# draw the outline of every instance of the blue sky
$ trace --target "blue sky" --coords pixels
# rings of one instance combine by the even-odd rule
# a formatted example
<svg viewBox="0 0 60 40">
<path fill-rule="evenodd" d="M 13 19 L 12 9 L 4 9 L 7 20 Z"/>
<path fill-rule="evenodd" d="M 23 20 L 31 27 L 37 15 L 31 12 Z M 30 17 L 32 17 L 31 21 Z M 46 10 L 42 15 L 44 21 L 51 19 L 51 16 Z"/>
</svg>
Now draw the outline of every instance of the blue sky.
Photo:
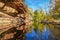
<svg viewBox="0 0 60 40">
<path fill-rule="evenodd" d="M 40 7 L 44 10 L 48 10 L 48 6 L 47 5 L 49 4 L 50 0 L 25 0 L 25 2 L 29 8 L 32 8 L 34 10 L 41 8 Z"/>
</svg>

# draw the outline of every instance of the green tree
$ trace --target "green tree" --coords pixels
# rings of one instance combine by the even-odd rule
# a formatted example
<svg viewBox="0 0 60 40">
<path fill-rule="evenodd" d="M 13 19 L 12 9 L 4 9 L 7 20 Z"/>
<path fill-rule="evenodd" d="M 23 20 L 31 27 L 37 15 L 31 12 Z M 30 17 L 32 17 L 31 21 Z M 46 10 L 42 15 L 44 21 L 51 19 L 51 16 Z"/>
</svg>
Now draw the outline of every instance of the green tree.
<svg viewBox="0 0 60 40">
<path fill-rule="evenodd" d="M 44 20 L 45 16 L 43 10 L 42 9 L 40 10 L 35 10 L 32 14 L 30 11 L 29 15 L 31 16 L 28 16 L 32 18 L 32 26 L 30 27 L 34 27 L 35 30 L 40 30 L 41 32 L 44 28 L 43 29 L 43 24 L 39 22 L 42 20 Z"/>
</svg>

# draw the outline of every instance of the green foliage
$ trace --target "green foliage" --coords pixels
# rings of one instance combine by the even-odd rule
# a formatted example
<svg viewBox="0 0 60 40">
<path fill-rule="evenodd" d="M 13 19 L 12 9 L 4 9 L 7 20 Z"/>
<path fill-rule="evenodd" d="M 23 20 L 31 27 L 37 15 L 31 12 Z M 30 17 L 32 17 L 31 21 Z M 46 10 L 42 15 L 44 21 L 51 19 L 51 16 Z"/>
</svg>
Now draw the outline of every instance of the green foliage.
<svg viewBox="0 0 60 40">
<path fill-rule="evenodd" d="M 33 12 L 29 12 L 29 17 L 32 18 L 32 23 L 31 27 L 32 27 L 36 30 L 38 30 L 43 31 L 44 27 L 42 26 L 45 26 L 41 23 L 40 22 L 40 21 L 45 19 L 45 16 L 43 10 L 41 9 L 42 10 L 37 10 Z"/>
</svg>

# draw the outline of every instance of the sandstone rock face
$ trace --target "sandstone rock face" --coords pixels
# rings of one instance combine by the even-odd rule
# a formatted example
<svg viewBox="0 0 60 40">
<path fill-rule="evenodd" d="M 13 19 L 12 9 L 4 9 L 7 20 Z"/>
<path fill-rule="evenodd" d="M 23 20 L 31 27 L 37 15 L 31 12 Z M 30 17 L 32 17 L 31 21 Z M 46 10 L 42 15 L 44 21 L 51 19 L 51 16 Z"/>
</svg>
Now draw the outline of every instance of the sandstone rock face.
<svg viewBox="0 0 60 40">
<path fill-rule="evenodd" d="M 23 36 L 24 32 L 23 34 L 23 30 L 20 30 L 20 26 L 22 28 L 24 28 L 25 24 L 24 19 L 25 21 L 25 12 L 26 14 L 25 6 L 23 4 L 22 0 L 0 0 L 0 40 L 23 40 L 24 37 Z M 22 15 L 22 16 L 21 17 L 21 15 Z"/>
</svg>

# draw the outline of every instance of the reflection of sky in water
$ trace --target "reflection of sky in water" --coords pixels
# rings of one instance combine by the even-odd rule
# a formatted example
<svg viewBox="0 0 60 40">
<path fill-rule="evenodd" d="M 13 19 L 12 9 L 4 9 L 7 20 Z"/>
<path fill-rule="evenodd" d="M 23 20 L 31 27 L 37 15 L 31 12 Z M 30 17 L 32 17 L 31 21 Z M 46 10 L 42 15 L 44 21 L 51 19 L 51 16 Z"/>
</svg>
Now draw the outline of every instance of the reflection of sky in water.
<svg viewBox="0 0 60 40">
<path fill-rule="evenodd" d="M 48 9 L 47 5 L 49 4 L 50 0 L 25 0 L 25 2 L 28 6 L 28 7 L 33 9 L 34 10 L 38 9 L 38 8 L 42 7 L 44 11 L 45 10 Z"/>
<path fill-rule="evenodd" d="M 28 32 L 24 35 L 26 36 L 26 40 L 55 40 L 54 36 L 51 32 L 51 31 L 46 29 L 46 26 L 41 34 L 40 32 L 39 34 L 39 31 L 35 32 L 33 29 L 31 33 Z M 28 6 L 28 7 L 33 9 L 34 10 L 35 10 L 41 7 L 44 9 L 42 10 L 49 10 L 47 5 L 49 4 L 50 0 L 25 0 L 25 2 Z"/>
<path fill-rule="evenodd" d="M 42 34 L 38 32 L 40 31 L 35 32 L 33 29 L 31 33 L 28 32 L 24 35 L 26 36 L 26 40 L 55 40 L 54 36 L 50 31 L 45 28 L 44 29 L 42 33 Z"/>
</svg>

